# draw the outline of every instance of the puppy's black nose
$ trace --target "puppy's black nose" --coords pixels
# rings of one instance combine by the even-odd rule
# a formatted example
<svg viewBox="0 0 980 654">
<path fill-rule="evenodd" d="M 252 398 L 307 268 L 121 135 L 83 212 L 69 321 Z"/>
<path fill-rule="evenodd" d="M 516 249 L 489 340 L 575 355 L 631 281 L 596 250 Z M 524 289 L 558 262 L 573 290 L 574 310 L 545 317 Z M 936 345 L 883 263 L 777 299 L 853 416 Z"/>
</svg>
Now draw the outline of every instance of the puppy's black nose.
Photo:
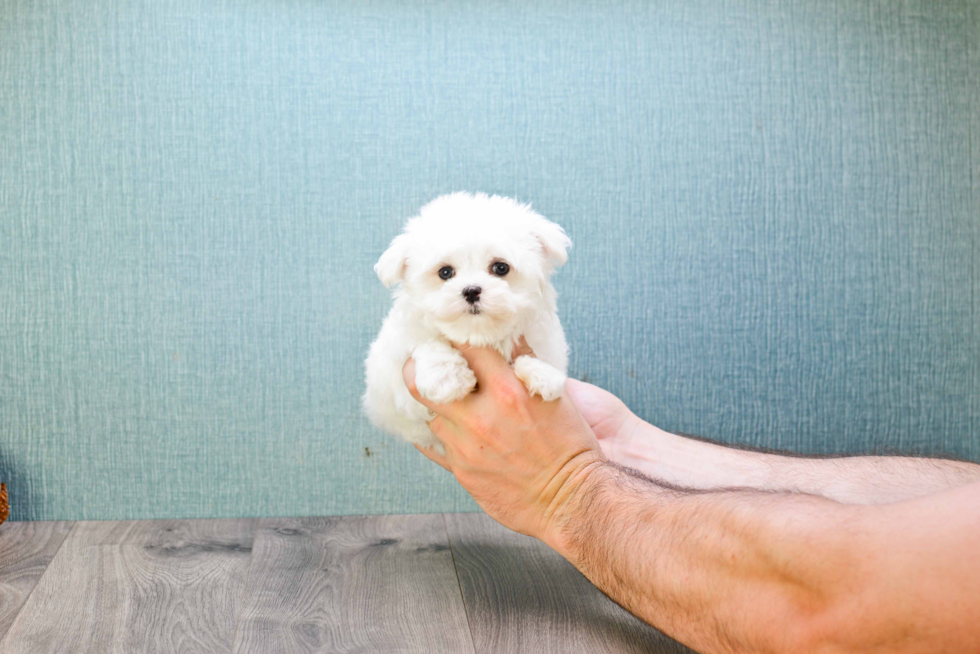
<svg viewBox="0 0 980 654">
<path fill-rule="evenodd" d="M 469 286 L 463 289 L 462 293 L 468 303 L 473 304 L 478 301 L 482 288 L 479 286 Z"/>
</svg>

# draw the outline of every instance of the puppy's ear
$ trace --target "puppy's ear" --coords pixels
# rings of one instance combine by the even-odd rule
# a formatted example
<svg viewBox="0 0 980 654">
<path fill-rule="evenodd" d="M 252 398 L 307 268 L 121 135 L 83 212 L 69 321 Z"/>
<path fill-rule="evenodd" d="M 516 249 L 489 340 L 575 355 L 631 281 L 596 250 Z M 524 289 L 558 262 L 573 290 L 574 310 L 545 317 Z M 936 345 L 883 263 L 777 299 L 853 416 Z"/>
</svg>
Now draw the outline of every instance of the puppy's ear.
<svg viewBox="0 0 980 654">
<path fill-rule="evenodd" d="M 373 268 L 383 284 L 388 287 L 403 280 L 407 262 L 408 246 L 408 238 L 406 234 L 401 234 L 394 239 L 388 248 L 381 256 Z"/>
<path fill-rule="evenodd" d="M 556 268 L 562 266 L 567 260 L 567 251 L 572 245 L 570 238 L 566 235 L 562 227 L 544 218 L 541 218 L 535 221 L 532 232 L 536 239 L 540 242 L 546 261 Z"/>
</svg>

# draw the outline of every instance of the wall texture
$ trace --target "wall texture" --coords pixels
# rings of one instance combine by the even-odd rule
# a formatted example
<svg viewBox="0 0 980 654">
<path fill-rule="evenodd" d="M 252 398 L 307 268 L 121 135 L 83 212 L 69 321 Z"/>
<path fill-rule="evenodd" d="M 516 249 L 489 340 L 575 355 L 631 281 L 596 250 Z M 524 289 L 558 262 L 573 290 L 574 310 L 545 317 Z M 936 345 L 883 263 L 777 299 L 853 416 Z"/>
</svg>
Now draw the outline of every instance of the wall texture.
<svg viewBox="0 0 980 654">
<path fill-rule="evenodd" d="M 572 372 L 616 392 L 641 415 L 666 429 L 807 452 L 895 450 L 980 457 L 980 3 L 923 1 L 721 0 L 554 2 L 315 2 L 311 0 L 0 0 L 0 477 L 11 486 L 15 519 L 196 517 L 468 510 L 475 506 L 443 471 L 370 427 L 360 414 L 361 359 L 388 306 L 387 296 L 370 267 L 406 217 L 438 193 L 467 188 L 517 196 L 565 226 L 577 245 L 557 282 L 572 351 Z"/>
</svg>

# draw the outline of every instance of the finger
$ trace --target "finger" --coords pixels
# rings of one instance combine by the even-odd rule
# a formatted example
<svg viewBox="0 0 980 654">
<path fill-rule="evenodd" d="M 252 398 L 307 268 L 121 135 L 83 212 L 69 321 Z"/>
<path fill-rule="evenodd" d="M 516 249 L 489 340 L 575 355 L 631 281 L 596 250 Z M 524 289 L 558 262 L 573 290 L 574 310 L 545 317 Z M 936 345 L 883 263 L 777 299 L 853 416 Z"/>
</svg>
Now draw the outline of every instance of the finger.
<svg viewBox="0 0 980 654">
<path fill-rule="evenodd" d="M 438 404 L 430 401 L 421 396 L 418 390 L 415 380 L 415 359 L 409 358 L 403 366 L 402 372 L 404 382 L 412 397 L 432 411 L 438 414 L 443 414 L 445 411 L 445 405 Z"/>
<path fill-rule="evenodd" d="M 414 446 L 425 456 L 448 471 L 452 472 L 451 466 L 447 457 L 438 453 L 432 448 L 425 448 L 419 445 Z"/>
<path fill-rule="evenodd" d="M 536 358 L 536 356 L 523 335 L 522 335 L 516 345 L 512 353 L 512 360 L 516 360 L 519 356 L 528 356 Z"/>
<path fill-rule="evenodd" d="M 604 408 L 605 403 L 601 401 L 605 391 L 591 384 L 569 377 L 565 382 L 565 390 L 570 398 L 592 429 L 606 417 L 608 412 Z"/>
<path fill-rule="evenodd" d="M 571 395 L 574 401 L 578 403 L 578 397 L 586 398 L 591 389 L 598 388 L 593 385 L 586 382 L 583 382 L 573 377 L 568 377 L 564 385 Z"/>
<path fill-rule="evenodd" d="M 498 379 L 502 376 L 514 376 L 511 366 L 497 350 L 487 347 L 475 347 L 465 344 L 459 344 L 453 343 L 453 345 L 464 357 L 477 379 L 478 387 L 486 388 L 493 380 Z"/>
<path fill-rule="evenodd" d="M 583 400 L 592 399 L 598 396 L 608 396 L 612 399 L 618 399 L 612 393 L 593 384 L 579 380 L 573 377 L 568 377 L 565 382 L 565 386 L 576 402 L 582 397 Z"/>
</svg>

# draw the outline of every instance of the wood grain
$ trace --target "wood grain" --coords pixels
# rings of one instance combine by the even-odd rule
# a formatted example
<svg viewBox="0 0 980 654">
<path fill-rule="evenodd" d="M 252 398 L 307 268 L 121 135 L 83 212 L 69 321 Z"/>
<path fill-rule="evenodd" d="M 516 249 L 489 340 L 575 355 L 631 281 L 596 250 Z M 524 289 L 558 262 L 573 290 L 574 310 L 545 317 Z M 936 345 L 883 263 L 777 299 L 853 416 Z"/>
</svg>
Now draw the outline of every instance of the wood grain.
<svg viewBox="0 0 980 654">
<path fill-rule="evenodd" d="M 328 652 L 372 652 L 465 653 L 473 651 L 443 519 L 440 515 L 274 519 L 262 520 L 256 539 L 251 572 L 234 653 L 253 654 Z"/>
<path fill-rule="evenodd" d="M 681 653 L 691 651 L 640 621 L 607 598 L 570 564 L 541 542 L 506 529 L 484 514 L 449 514 L 445 516 L 476 653 L 505 654 L 523 652 Z"/>
<path fill-rule="evenodd" d="M 0 530 L 0 641 L 4 636 L 71 529 L 73 522 L 7 522 Z"/>
<path fill-rule="evenodd" d="M 9 630 L 0 647 L 3 652 L 36 654 L 80 652 L 213 653 L 230 652 L 247 576 L 253 537 L 257 522 L 251 519 L 233 520 L 192 520 L 120 522 L 79 522 L 74 527 Z"/>
</svg>

